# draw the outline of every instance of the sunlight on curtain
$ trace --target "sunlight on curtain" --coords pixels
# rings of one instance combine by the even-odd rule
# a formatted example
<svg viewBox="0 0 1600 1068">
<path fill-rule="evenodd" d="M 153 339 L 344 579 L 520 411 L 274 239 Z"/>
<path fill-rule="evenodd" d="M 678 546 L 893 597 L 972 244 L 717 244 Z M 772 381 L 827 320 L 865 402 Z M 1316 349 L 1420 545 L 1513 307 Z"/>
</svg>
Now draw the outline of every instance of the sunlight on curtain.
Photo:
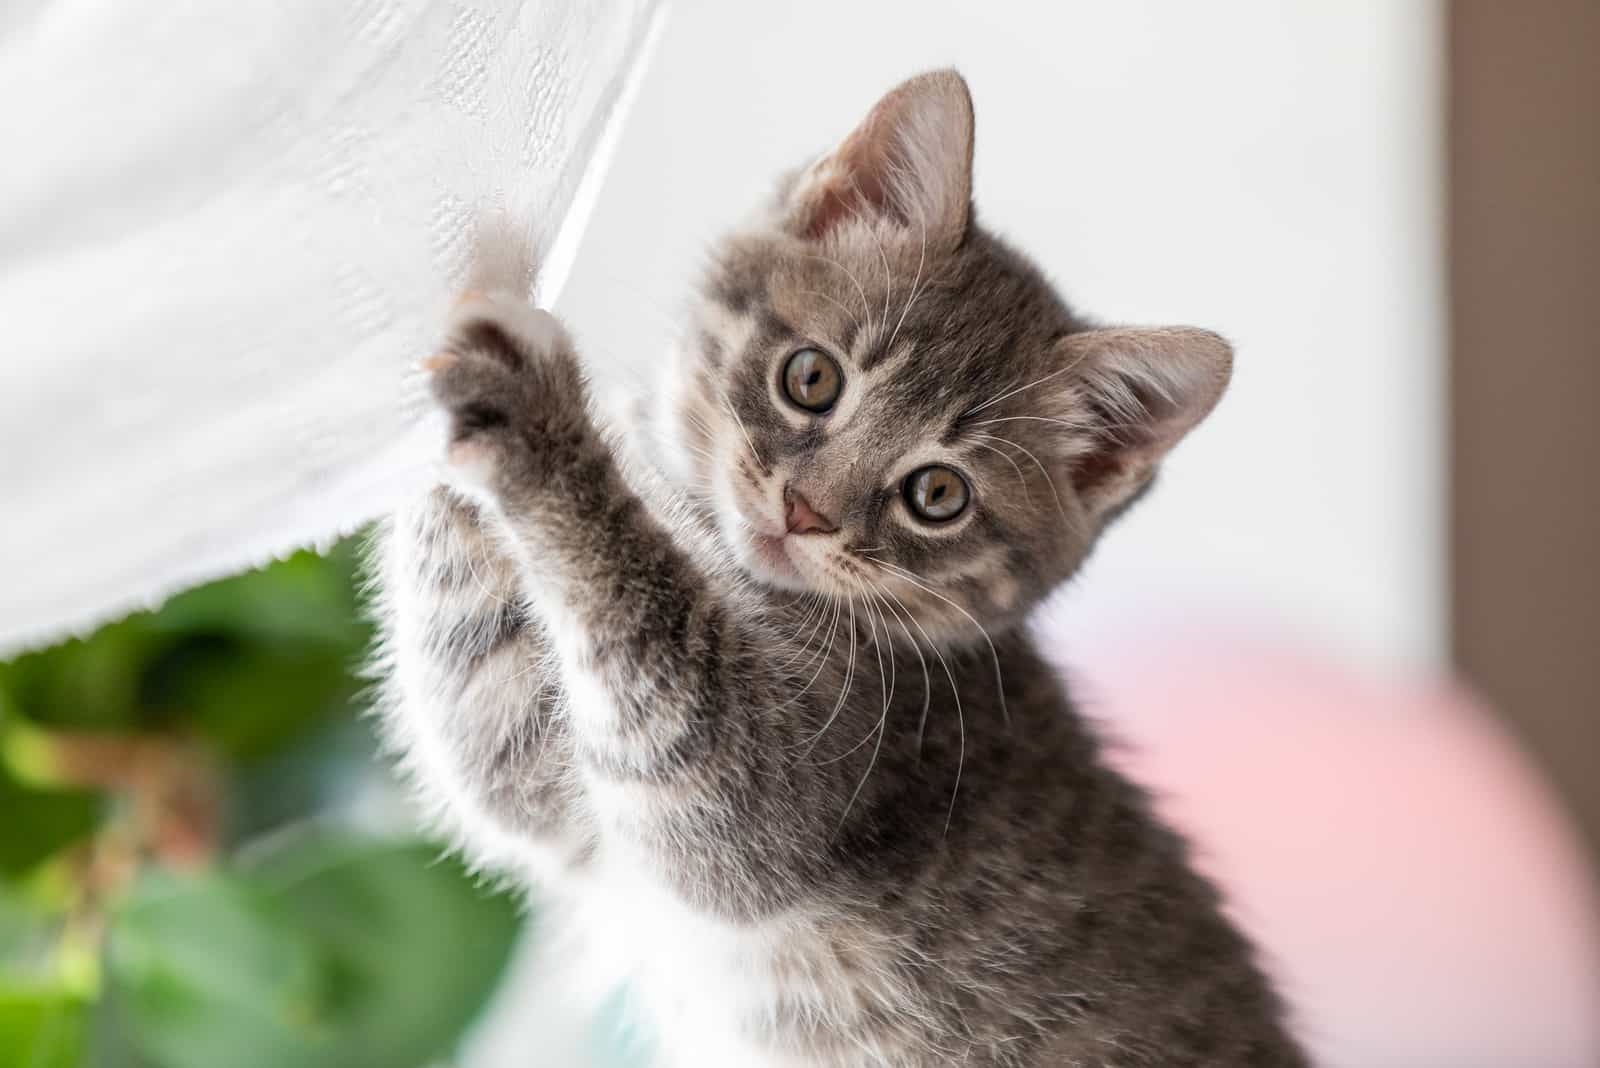
<svg viewBox="0 0 1600 1068">
<path fill-rule="evenodd" d="M 656 0 L 530 0 L 502 3 L 431 0 L 256 0 L 172 8 L 40 0 L 0 8 L 0 309 L 6 339 L 0 374 L 0 556 L 8 568 L 0 603 L 0 650 L 38 643 L 158 600 L 177 589 L 337 535 L 378 514 L 427 461 L 409 365 L 426 353 L 441 308 L 468 268 L 474 220 L 496 212 L 547 256 L 539 297 L 550 301 L 563 280 L 620 104 L 649 39 Z"/>
</svg>

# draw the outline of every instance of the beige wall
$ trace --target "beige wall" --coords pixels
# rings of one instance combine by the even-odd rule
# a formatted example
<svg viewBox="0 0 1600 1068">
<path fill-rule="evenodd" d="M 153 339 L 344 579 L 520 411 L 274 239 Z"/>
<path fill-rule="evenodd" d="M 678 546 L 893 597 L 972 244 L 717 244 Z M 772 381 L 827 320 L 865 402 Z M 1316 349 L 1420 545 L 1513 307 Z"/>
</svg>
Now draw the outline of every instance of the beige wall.
<svg viewBox="0 0 1600 1068">
<path fill-rule="evenodd" d="M 1452 381 L 1453 647 L 1458 665 L 1510 719 L 1579 813 L 1592 844 L 1600 844 L 1600 409 L 1600 6 L 1589 0 L 1523 4 L 1470 0 L 1451 7 L 1450 186 Z"/>
</svg>

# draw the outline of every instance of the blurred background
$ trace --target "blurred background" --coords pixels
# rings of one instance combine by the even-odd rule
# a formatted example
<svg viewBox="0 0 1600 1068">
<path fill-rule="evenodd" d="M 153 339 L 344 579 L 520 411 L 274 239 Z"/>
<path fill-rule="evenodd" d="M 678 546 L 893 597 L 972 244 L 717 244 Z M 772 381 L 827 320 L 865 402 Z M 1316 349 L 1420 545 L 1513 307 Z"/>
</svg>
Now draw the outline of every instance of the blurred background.
<svg viewBox="0 0 1600 1068">
<path fill-rule="evenodd" d="M 1280 977 L 1320 1063 L 1341 1068 L 1592 1068 L 1600 1063 L 1600 564 L 1600 432 L 1592 415 L 1600 381 L 1600 6 L 1586 0 L 1278 2 L 755 4 L 707 0 L 671 5 L 558 304 L 606 388 L 645 389 L 710 239 L 758 200 L 778 172 L 838 139 L 893 82 L 920 69 L 955 64 L 971 82 L 977 111 L 976 203 L 984 222 L 1034 255 L 1082 311 L 1107 321 L 1195 323 L 1224 332 L 1238 350 L 1230 394 L 1035 626 L 1124 761 L 1190 836 Z M 574 1011 L 564 948 L 544 936 L 537 906 L 494 893 L 423 840 L 359 713 L 365 627 L 357 606 L 354 540 L 184 593 L 160 608 L 0 666 L 0 1064 L 496 1066 L 647 1064 L 619 1004 L 597 1018 Z"/>
</svg>

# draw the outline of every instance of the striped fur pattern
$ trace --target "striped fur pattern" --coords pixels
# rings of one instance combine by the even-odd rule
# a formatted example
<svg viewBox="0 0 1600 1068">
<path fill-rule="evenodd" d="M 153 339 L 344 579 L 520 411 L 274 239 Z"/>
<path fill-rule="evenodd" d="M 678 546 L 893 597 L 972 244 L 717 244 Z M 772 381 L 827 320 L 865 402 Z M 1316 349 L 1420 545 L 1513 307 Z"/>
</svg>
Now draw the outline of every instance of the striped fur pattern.
<svg viewBox="0 0 1600 1068">
<path fill-rule="evenodd" d="M 717 247 L 690 330 L 663 372 L 650 425 L 619 437 L 595 413 L 568 333 L 551 317 L 501 293 L 466 297 L 431 368 L 434 396 L 451 424 L 447 481 L 393 516 L 380 553 L 388 729 L 423 795 L 463 849 L 483 863 L 537 883 L 566 907 L 591 959 L 626 973 L 648 1008 L 667 1065 L 943 1067 L 1292 1066 L 1305 1063 L 1247 943 L 1139 789 L 1105 765 L 1097 740 L 1020 626 L 1030 608 L 1077 569 L 1102 529 L 1149 481 L 1161 456 L 1213 407 L 1229 376 L 1228 346 L 1202 329 L 1095 327 L 1075 316 L 1028 261 L 978 225 L 971 212 L 972 110 L 964 81 L 939 71 L 897 87 L 839 147 L 782 181 L 773 199 Z M 811 412 L 785 396 L 784 362 L 803 347 L 828 353 L 844 382 L 831 409 Z M 920 519 L 904 492 L 907 476 L 932 463 L 960 473 L 971 499 L 953 519 Z M 794 494 L 816 520 L 794 531 Z"/>
</svg>

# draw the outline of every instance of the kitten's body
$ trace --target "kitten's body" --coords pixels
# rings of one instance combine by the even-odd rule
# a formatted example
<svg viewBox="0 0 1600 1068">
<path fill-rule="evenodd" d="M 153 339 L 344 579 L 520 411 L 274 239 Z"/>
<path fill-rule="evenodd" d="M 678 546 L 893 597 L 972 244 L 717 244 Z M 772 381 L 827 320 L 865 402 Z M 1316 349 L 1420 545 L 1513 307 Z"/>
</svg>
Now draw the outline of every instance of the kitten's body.
<svg viewBox="0 0 1600 1068">
<path fill-rule="evenodd" d="M 435 368 L 436 394 L 453 419 L 452 482 L 397 514 L 387 542 L 383 588 L 392 687 L 388 721 L 423 790 L 471 853 L 541 881 L 650 1007 L 667 1064 L 751 1066 L 1300 1065 L 1276 998 L 1175 836 L 1153 818 L 1142 794 L 1101 762 L 1095 740 L 1019 625 L 1028 608 L 1075 569 L 1100 527 L 1146 483 L 1157 457 L 1212 405 L 1226 375 L 1226 350 L 1202 331 L 1087 331 L 1024 262 L 975 225 L 967 207 L 971 123 L 964 85 L 951 74 L 922 77 L 892 94 L 840 150 L 784 186 L 772 213 L 723 246 L 665 405 L 667 440 L 682 446 L 677 481 L 661 482 L 597 429 L 564 331 L 505 297 L 469 299 Z M 824 409 L 786 403 L 788 353 L 824 351 L 842 385 Z M 955 473 L 972 501 L 934 522 L 920 516 L 906 487 L 928 464 Z"/>
</svg>

